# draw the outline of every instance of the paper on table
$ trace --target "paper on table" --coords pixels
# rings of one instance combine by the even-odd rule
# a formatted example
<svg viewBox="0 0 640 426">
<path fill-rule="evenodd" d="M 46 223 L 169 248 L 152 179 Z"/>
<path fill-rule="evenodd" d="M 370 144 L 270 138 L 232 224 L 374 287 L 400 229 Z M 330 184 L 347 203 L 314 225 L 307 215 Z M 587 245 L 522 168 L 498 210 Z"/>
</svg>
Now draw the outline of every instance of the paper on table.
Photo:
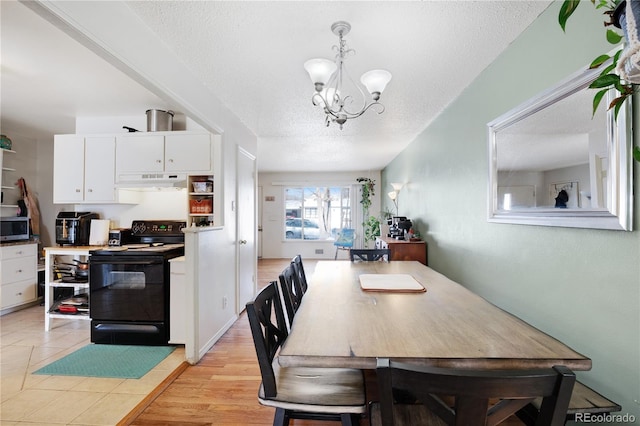
<svg viewBox="0 0 640 426">
<path fill-rule="evenodd" d="M 426 292 L 425 288 L 409 274 L 361 274 L 359 277 L 361 288 L 366 291 L 379 291 L 402 292 Z"/>
</svg>

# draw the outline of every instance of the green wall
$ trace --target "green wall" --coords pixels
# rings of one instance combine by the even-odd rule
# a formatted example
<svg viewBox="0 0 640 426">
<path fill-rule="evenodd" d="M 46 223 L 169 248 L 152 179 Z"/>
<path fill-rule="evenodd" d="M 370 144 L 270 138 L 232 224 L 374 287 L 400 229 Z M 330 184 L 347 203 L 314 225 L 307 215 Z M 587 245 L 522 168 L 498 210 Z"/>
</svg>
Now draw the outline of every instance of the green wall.
<svg viewBox="0 0 640 426">
<path fill-rule="evenodd" d="M 428 242 L 429 265 L 494 303 L 562 341 L 593 360 L 593 370 L 578 373 L 579 379 L 622 405 L 622 412 L 633 414 L 640 425 L 640 262 L 640 232 L 611 231 L 488 223 L 486 219 L 488 166 L 486 132 L 486 123 L 575 72 L 598 55 L 611 49 L 604 39 L 601 13 L 589 2 L 584 2 L 571 19 L 564 35 L 556 21 L 561 2 L 554 2 L 523 34 L 456 99 L 399 155 L 383 171 L 381 194 L 391 190 L 390 182 L 406 182 L 400 196 L 401 214 L 411 218 Z M 634 227 L 640 228 L 640 204 L 636 198 L 634 209 Z M 635 98 L 634 125 L 639 129 L 640 102 Z M 636 164 L 634 186 L 638 188 L 640 171 Z M 640 129 L 633 138 L 636 145 L 639 141 Z"/>
</svg>

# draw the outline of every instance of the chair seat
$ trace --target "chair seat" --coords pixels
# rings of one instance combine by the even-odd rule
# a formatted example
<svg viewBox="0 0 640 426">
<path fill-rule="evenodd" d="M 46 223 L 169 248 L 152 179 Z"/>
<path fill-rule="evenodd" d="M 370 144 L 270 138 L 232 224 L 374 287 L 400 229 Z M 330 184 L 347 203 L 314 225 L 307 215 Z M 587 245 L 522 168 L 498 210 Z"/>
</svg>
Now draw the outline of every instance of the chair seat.
<svg viewBox="0 0 640 426">
<path fill-rule="evenodd" d="M 358 414 L 366 412 L 364 384 L 364 378 L 361 370 L 353 369 L 327 368 L 284 368 L 279 366 L 276 358 L 273 363 L 277 386 L 277 395 L 273 398 L 266 399 L 261 385 L 258 397 L 262 405 L 299 411 L 331 413 L 354 413 Z"/>
</svg>

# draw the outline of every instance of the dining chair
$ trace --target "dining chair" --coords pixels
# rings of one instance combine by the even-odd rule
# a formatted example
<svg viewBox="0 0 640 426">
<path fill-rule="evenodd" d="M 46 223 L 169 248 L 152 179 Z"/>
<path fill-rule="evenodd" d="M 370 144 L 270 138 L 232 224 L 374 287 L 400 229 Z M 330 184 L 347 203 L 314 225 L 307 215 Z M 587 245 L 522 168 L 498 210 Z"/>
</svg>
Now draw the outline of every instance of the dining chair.
<svg viewBox="0 0 640 426">
<path fill-rule="evenodd" d="M 344 228 L 339 231 L 336 241 L 334 243 L 336 250 L 334 260 L 337 260 L 338 250 L 342 249 L 343 250 L 348 250 L 353 248 L 355 239 L 356 238 L 355 229 L 351 228 Z"/>
<path fill-rule="evenodd" d="M 350 259 L 352 262 L 357 261 L 383 261 L 390 262 L 390 249 L 350 249 Z"/>
<path fill-rule="evenodd" d="M 343 426 L 357 426 L 361 415 L 366 411 L 363 374 L 361 370 L 337 368 L 298 368 L 280 367 L 276 355 L 288 335 L 284 321 L 284 313 L 279 300 L 277 283 L 274 281 L 261 290 L 254 300 L 245 304 L 262 378 L 258 399 L 260 404 L 276 408 L 273 425 L 288 425 L 291 419 L 303 419 L 341 421 Z"/>
<path fill-rule="evenodd" d="M 292 263 L 283 270 L 279 276 L 280 289 L 281 293 L 281 298 L 284 306 L 285 318 L 287 325 L 287 329 L 290 330 L 295 315 L 302 301 L 303 295 L 301 288 L 297 285 L 293 263 Z"/>
<path fill-rule="evenodd" d="M 303 265 L 301 255 L 297 255 L 293 258 L 292 263 L 293 267 L 297 284 L 300 289 L 302 294 L 306 293 L 308 286 L 305 271 Z"/>
<path fill-rule="evenodd" d="M 430 425 L 443 426 L 492 426 L 498 424 L 524 407 L 537 397 L 542 397 L 542 405 L 535 426 L 563 426 L 576 375 L 564 365 L 546 369 L 526 370 L 476 370 L 446 369 L 413 365 L 384 359 L 378 359 L 376 371 L 380 395 L 380 402 L 371 404 L 370 422 L 372 426 Z M 394 396 L 402 395 L 403 403 L 394 404 Z M 445 404 L 443 395 L 453 398 L 453 404 Z M 418 403 L 406 403 L 414 398 Z"/>
</svg>

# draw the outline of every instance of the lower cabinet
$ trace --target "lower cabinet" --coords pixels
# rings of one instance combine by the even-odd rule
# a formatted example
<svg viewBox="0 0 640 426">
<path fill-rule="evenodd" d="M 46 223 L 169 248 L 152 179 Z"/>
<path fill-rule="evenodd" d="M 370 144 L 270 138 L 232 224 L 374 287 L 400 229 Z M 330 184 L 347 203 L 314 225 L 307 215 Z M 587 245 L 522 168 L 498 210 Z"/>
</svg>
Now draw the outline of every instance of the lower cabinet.
<svg viewBox="0 0 640 426">
<path fill-rule="evenodd" d="M 417 261 L 427 266 L 427 248 L 425 240 L 415 241 L 397 240 L 390 237 L 376 237 L 375 245 L 377 249 L 390 249 L 390 260 L 403 261 Z"/>
<path fill-rule="evenodd" d="M 30 243 L 28 244 L 14 244 L 0 247 L 0 309 L 12 308 L 38 300 L 37 299 L 37 243 Z"/>
</svg>

